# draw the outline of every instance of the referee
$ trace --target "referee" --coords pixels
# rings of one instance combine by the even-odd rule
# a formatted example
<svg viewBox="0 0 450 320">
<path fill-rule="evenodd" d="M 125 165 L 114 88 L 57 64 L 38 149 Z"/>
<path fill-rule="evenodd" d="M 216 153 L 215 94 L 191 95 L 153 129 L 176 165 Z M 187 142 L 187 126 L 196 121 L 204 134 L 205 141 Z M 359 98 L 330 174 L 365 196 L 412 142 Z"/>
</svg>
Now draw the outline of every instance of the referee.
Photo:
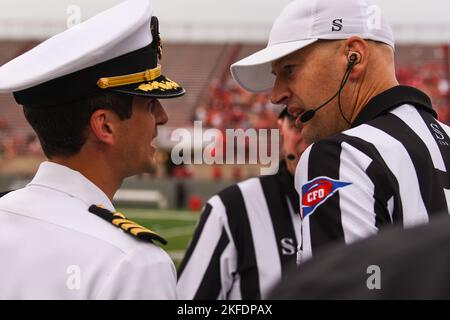
<svg viewBox="0 0 450 320">
<path fill-rule="evenodd" d="M 301 199 L 302 228 L 303 234 L 299 252 L 299 263 L 312 256 L 316 250 L 332 242 L 347 244 L 378 233 L 382 227 L 395 223 L 408 228 L 425 222 L 449 211 L 450 193 L 450 128 L 436 120 L 436 114 L 427 95 L 412 87 L 400 86 L 395 76 L 394 53 L 394 39 L 391 29 L 374 1 L 342 0 L 337 7 L 332 0 L 297 0 L 288 5 L 274 23 L 267 48 L 232 65 L 233 76 L 243 87 L 253 91 L 270 89 L 273 102 L 287 105 L 290 113 L 296 116 L 298 124 L 303 124 L 303 135 L 306 141 L 314 144 L 303 153 L 295 174 L 295 185 Z"/>
<path fill-rule="evenodd" d="M 298 197 L 294 187 L 293 175 L 300 155 L 306 147 L 301 135 L 301 129 L 295 127 L 295 119 L 291 117 L 285 109 L 280 115 L 278 122 L 283 141 L 283 150 L 286 159 L 282 163 L 277 174 L 250 179 L 229 187 L 210 199 L 204 209 L 190 245 L 180 267 L 177 287 L 178 299 L 264 299 L 275 284 L 280 281 L 288 266 L 295 266 L 296 249 L 300 235 L 300 222 Z"/>
</svg>

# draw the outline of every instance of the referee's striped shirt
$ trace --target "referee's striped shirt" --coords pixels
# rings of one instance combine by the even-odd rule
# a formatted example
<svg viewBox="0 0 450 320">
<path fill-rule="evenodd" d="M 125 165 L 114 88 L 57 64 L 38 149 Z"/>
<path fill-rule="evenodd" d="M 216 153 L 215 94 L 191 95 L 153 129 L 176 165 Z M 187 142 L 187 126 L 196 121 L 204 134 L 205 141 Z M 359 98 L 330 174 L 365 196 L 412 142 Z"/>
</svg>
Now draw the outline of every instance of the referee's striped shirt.
<svg viewBox="0 0 450 320">
<path fill-rule="evenodd" d="M 276 175 L 253 178 L 229 187 L 209 200 L 204 209 L 190 245 L 180 267 L 177 288 L 178 299 L 264 299 L 275 284 L 280 281 L 287 267 L 296 265 L 296 251 L 300 234 L 300 222 L 298 196 L 294 187 L 294 179 L 283 165 Z"/>
<path fill-rule="evenodd" d="M 331 242 L 350 243 L 377 233 L 380 228 L 394 223 L 409 227 L 426 223 L 437 215 L 448 214 L 450 202 L 450 128 L 436 120 L 436 113 L 432 109 L 430 100 L 424 93 L 411 87 L 397 86 L 373 98 L 357 117 L 351 129 L 335 135 L 312 145 L 303 154 L 296 171 L 295 185 L 301 197 L 302 230 L 303 234 L 299 249 L 298 257 L 299 263 L 312 256 L 317 249 Z"/>
</svg>

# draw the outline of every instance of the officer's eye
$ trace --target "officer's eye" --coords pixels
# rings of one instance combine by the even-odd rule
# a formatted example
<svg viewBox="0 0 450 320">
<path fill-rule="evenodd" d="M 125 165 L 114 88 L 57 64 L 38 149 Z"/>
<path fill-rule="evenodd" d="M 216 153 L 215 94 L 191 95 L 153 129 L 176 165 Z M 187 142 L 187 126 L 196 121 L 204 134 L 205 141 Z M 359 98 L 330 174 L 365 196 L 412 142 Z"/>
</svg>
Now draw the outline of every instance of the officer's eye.
<svg viewBox="0 0 450 320">
<path fill-rule="evenodd" d="M 156 99 L 152 99 L 148 102 L 147 106 L 147 110 L 151 113 L 153 113 L 156 105 Z"/>
</svg>

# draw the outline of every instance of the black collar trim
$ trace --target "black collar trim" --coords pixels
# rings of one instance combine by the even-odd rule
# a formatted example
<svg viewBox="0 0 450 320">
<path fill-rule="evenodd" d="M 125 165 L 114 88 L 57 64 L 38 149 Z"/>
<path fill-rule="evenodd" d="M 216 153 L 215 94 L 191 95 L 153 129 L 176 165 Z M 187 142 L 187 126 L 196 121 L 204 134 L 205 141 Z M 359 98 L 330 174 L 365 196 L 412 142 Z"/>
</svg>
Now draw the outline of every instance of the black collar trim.
<svg viewBox="0 0 450 320">
<path fill-rule="evenodd" d="M 363 110 L 359 114 L 356 118 L 351 127 L 353 128 L 369 121 L 399 106 L 406 104 L 411 104 L 428 112 L 433 115 L 433 117 L 437 118 L 437 113 L 432 107 L 430 98 L 423 92 L 415 88 L 407 86 L 396 86 L 372 98 Z"/>
</svg>

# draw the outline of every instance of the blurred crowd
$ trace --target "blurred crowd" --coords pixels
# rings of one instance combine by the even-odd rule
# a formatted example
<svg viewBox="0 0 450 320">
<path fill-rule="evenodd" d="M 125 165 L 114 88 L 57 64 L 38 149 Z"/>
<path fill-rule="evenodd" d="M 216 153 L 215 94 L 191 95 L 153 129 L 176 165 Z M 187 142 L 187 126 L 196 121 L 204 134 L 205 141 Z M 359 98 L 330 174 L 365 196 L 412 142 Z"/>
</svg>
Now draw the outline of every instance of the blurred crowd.
<svg viewBox="0 0 450 320">
<path fill-rule="evenodd" d="M 6 118 L 0 117 L 0 157 L 7 160 L 13 159 L 19 156 L 28 155 L 35 155 L 42 156 L 43 153 L 38 140 L 34 133 L 20 133 L 14 132 Z"/>
<path fill-rule="evenodd" d="M 257 129 L 270 128 L 276 128 L 277 114 L 281 108 L 272 104 L 267 94 L 252 94 L 242 89 L 232 78 L 228 78 L 222 83 L 216 80 L 210 85 L 208 97 L 205 104 L 200 105 L 196 110 L 194 120 L 198 120 L 203 122 L 203 126 L 220 129 L 245 129 L 253 128 Z"/>
<path fill-rule="evenodd" d="M 396 70 L 398 80 L 402 84 L 412 86 L 420 89 L 429 95 L 432 101 L 434 109 L 438 112 L 439 120 L 447 124 L 450 124 L 450 97 L 448 73 L 449 72 L 442 63 L 426 63 L 428 64 L 416 65 L 406 65 L 398 64 Z"/>
</svg>

